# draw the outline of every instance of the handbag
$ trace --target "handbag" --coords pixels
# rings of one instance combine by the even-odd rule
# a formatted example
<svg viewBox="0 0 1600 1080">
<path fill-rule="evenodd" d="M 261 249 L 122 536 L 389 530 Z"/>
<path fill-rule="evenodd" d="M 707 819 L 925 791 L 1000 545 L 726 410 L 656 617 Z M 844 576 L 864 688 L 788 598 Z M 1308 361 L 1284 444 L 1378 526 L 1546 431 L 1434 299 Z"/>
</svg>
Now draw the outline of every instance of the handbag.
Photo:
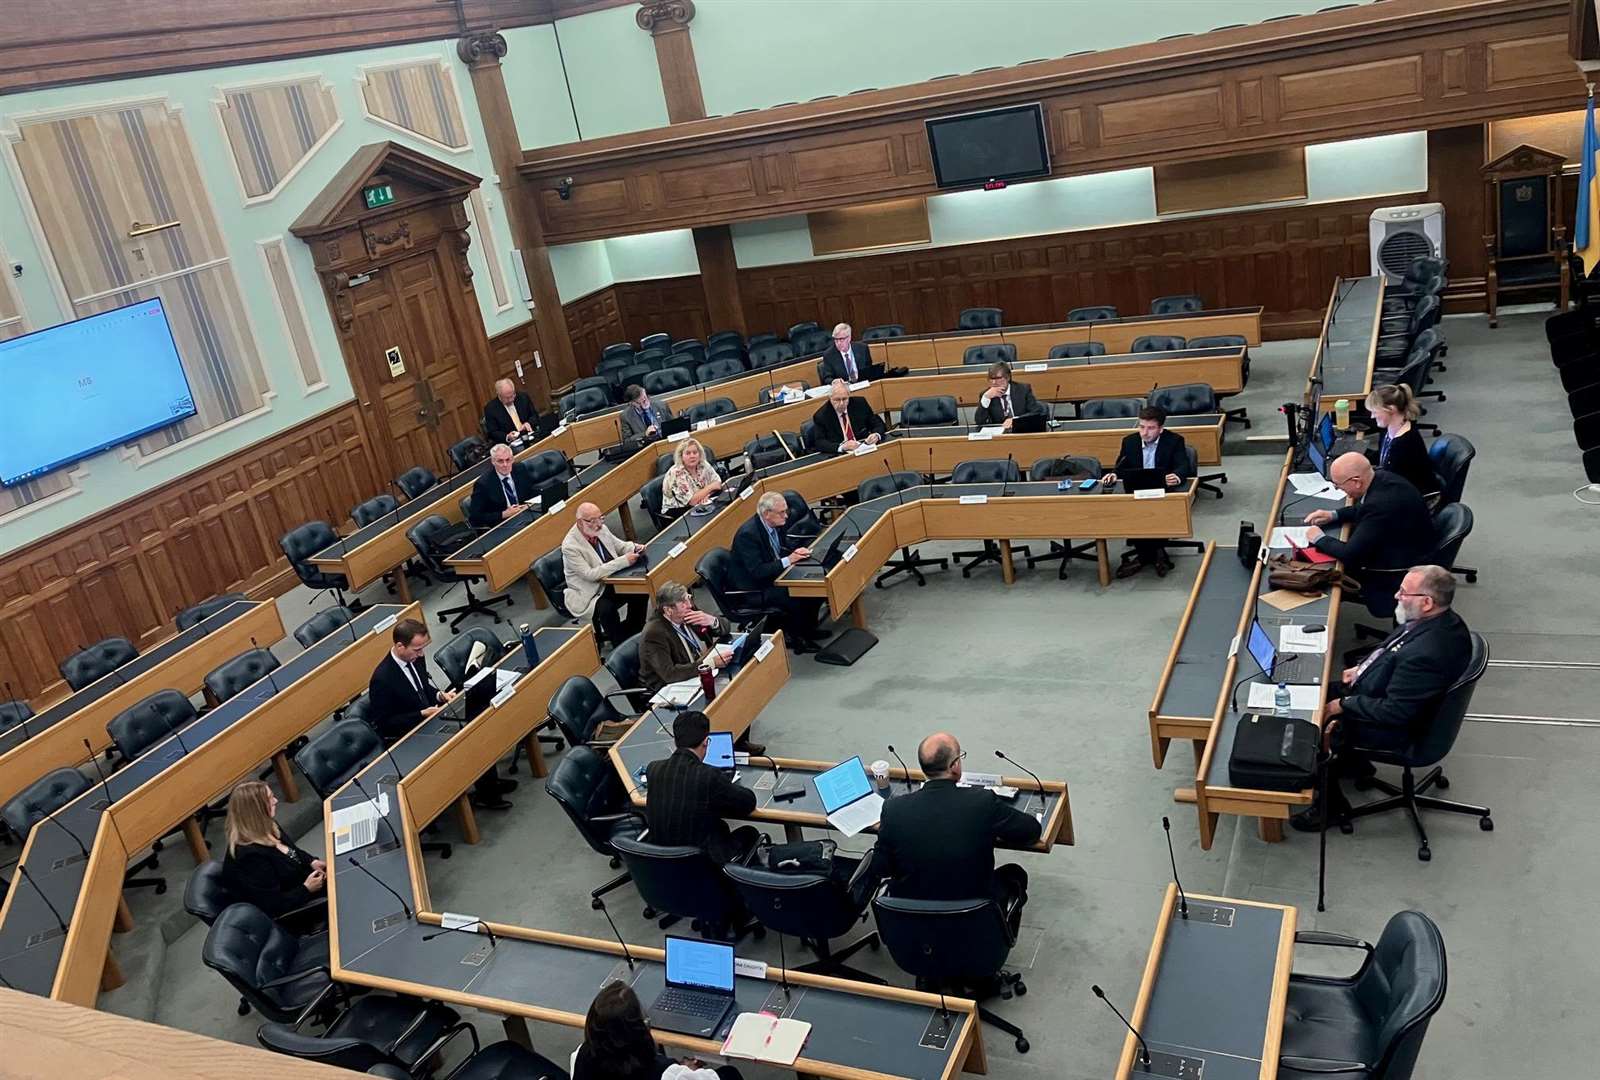
<svg viewBox="0 0 1600 1080">
<path fill-rule="evenodd" d="M 822 839 L 765 846 L 761 849 L 768 870 L 779 873 L 830 875 L 837 843 L 830 839 Z"/>
<path fill-rule="evenodd" d="M 1316 564 L 1298 561 L 1283 555 L 1269 556 L 1267 564 L 1268 584 L 1272 587 L 1304 593 L 1321 593 L 1336 586 L 1359 591 L 1359 584 L 1344 574 L 1337 564 Z"/>
<path fill-rule="evenodd" d="M 1306 719 L 1270 714 L 1248 713 L 1240 717 L 1229 762 L 1230 784 L 1235 787 L 1255 790 L 1300 791 L 1312 787 L 1316 774 L 1316 761 L 1320 738 L 1318 726 Z"/>
</svg>

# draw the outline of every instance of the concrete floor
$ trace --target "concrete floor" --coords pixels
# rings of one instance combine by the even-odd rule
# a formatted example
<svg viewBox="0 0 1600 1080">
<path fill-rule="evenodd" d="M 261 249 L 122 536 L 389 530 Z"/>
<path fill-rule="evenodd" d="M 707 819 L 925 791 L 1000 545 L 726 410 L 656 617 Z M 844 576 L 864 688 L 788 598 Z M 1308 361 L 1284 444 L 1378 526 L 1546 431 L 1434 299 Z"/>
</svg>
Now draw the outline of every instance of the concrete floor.
<svg viewBox="0 0 1600 1080">
<path fill-rule="evenodd" d="M 1047 565 L 1006 589 L 992 566 L 964 581 L 955 571 L 869 593 L 870 622 L 882 642 L 856 667 L 841 670 L 798 659 L 791 682 L 759 719 L 755 731 L 776 753 L 804 757 L 880 756 L 889 741 L 908 753 L 922 735 L 944 727 L 959 734 L 978 768 L 997 746 L 1043 775 L 1070 782 L 1078 845 L 1020 857 L 1033 881 L 1023 936 L 1011 959 L 1026 972 L 1031 993 L 996 1007 L 1027 1030 L 1033 1051 L 1022 1057 L 1000 1033 L 986 1032 L 993 1077 L 1108 1077 L 1123 1041 L 1122 1027 L 1088 992 L 1095 981 L 1127 1009 L 1134 998 L 1169 869 L 1159 819 L 1170 814 L 1183 881 L 1190 890 L 1299 904 L 1301 925 L 1375 938 L 1394 911 L 1416 907 L 1443 926 L 1451 969 L 1447 1003 L 1433 1023 L 1415 1075 L 1430 1080 L 1576 1075 L 1591 1062 L 1573 1019 L 1591 1015 L 1597 936 L 1577 914 L 1600 887 L 1600 843 L 1593 829 L 1559 827 L 1566 814 L 1594 805 L 1586 771 L 1600 734 L 1594 727 L 1469 722 L 1451 758 L 1452 796 L 1492 806 L 1498 829 L 1485 835 L 1470 818 L 1429 818 L 1434 861 L 1418 863 L 1408 822 L 1397 814 L 1362 821 L 1355 836 L 1330 835 L 1328 912 L 1315 913 L 1316 843 L 1297 834 L 1273 846 L 1226 818 L 1212 851 L 1199 851 L 1193 807 L 1173 803 L 1172 791 L 1192 781 L 1187 751 L 1176 751 L 1160 774 L 1150 764 L 1145 713 L 1193 579 L 1195 559 L 1179 558 L 1179 570 L 1162 581 L 1148 573 L 1101 591 L 1090 564 L 1076 563 L 1065 582 Z M 1446 320 L 1449 370 L 1436 378 L 1450 400 L 1429 405 L 1428 419 L 1471 438 L 1479 450 L 1464 495 L 1477 524 L 1460 557 L 1484 575 L 1458 592 L 1458 609 L 1501 658 L 1594 660 L 1600 580 L 1591 570 L 1593 515 L 1570 494 L 1583 480 L 1538 314 L 1519 314 L 1492 332 L 1479 316 Z M 480 815 L 485 842 L 428 865 L 435 905 L 529 926 L 606 937 L 606 926 L 586 895 L 610 873 L 523 771 L 512 812 Z M 102 998 L 101 1007 L 249 1043 L 259 1020 L 235 1016 L 231 991 L 198 961 L 203 929 L 181 911 L 177 890 L 131 898 L 141 929 L 117 942 L 131 984 Z M 1600 674 L 1493 667 L 1480 686 L 1474 712 L 1593 719 Z M 1197 536 L 1230 542 L 1241 519 L 1264 525 L 1282 444 L 1251 444 L 1229 427 L 1226 499 L 1202 496 L 1195 514 Z M 1233 403 L 1249 405 L 1257 435 L 1281 432 L 1276 405 L 1299 396 L 1312 344 L 1296 340 L 1255 349 L 1252 386 Z M 635 892 L 616 892 L 610 909 L 629 941 L 658 944 L 662 932 L 642 918 Z M 538 1027 L 534 1039 L 551 1056 L 565 1059 L 578 1032 Z M 908 984 L 885 954 L 860 953 L 854 963 L 899 984 Z M 316 610 L 303 589 L 280 600 L 289 627 Z M 309 831 L 317 810 L 309 796 L 282 814 Z M 775 937 L 739 949 L 776 963 Z M 555 619 L 532 611 L 521 588 L 513 618 Z M 187 859 L 175 852 L 165 869 L 179 884 Z M 1326 957 L 1302 956 L 1299 968 L 1326 970 Z M 479 1031 L 493 1039 L 499 1024 L 484 1015 Z M 456 598 L 424 596 L 430 609 Z"/>
</svg>

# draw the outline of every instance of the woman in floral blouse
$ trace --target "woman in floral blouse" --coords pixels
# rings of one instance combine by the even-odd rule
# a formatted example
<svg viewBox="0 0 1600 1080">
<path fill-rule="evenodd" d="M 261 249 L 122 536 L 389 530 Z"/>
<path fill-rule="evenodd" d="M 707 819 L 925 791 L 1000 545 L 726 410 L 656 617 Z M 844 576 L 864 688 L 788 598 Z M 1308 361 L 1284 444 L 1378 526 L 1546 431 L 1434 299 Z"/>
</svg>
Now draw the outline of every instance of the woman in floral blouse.
<svg viewBox="0 0 1600 1080">
<path fill-rule="evenodd" d="M 674 451 L 674 462 L 665 475 L 662 490 L 662 508 L 664 512 L 674 512 L 700 505 L 722 488 L 722 482 L 715 470 L 705 459 L 703 448 L 697 440 L 691 438 L 680 441 Z"/>
</svg>

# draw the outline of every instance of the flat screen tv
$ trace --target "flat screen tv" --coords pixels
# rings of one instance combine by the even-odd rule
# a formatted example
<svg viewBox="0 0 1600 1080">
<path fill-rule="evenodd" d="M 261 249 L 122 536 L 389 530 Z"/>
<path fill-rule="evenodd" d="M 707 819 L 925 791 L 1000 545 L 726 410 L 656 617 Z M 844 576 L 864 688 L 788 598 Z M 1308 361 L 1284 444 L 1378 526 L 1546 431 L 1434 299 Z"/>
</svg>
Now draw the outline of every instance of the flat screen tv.
<svg viewBox="0 0 1600 1080">
<path fill-rule="evenodd" d="M 0 485 L 13 486 L 196 415 L 196 404 L 160 299 L 154 298 L 0 342 L 0 423 L 6 432 L 0 440 Z"/>
<path fill-rule="evenodd" d="M 1048 175 L 1050 171 L 1049 149 L 1040 105 L 1036 103 L 926 120 L 932 162 L 938 187 L 968 187 L 994 181 L 1003 181 Z"/>
</svg>

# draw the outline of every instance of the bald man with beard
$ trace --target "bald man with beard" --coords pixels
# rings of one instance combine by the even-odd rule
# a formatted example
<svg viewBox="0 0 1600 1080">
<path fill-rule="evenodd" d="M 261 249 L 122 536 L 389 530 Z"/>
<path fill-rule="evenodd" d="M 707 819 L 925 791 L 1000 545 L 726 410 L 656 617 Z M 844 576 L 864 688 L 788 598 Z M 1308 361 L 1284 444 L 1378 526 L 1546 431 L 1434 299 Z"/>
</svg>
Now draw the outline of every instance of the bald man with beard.
<svg viewBox="0 0 1600 1080">
<path fill-rule="evenodd" d="M 563 539 L 561 548 L 566 585 L 564 600 L 575 619 L 592 619 L 598 636 L 615 647 L 642 629 L 647 612 L 647 598 L 643 596 L 621 597 L 604 579 L 639 561 L 644 551 L 643 545 L 619 538 L 606 527 L 603 511 L 593 502 L 583 502 L 577 507 L 574 524 Z"/>
</svg>

